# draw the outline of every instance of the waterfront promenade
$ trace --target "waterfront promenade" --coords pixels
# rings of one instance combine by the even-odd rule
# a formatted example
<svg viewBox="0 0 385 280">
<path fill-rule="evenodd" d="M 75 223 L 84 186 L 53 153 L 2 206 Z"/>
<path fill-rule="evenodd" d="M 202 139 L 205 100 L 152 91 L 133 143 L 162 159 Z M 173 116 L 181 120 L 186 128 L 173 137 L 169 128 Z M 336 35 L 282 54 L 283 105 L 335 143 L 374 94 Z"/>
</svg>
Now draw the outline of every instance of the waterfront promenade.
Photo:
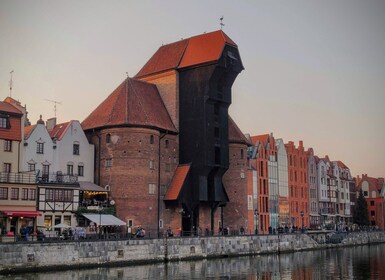
<svg viewBox="0 0 385 280">
<path fill-rule="evenodd" d="M 323 242 L 315 239 L 306 234 L 265 235 L 261 236 L 253 235 L 229 236 L 187 237 L 176 237 L 160 239 L 132 239 L 83 241 L 51 242 L 0 243 L 0 273 L 28 271 L 40 271 L 58 269 L 67 269 L 85 267 L 106 266 L 160 262 L 179 260 L 214 258 L 237 256 L 280 253 L 331 248 L 343 246 L 350 246 L 385 242 L 385 232 L 379 231 L 372 232 L 356 232 L 348 234 L 341 242 L 336 244 Z"/>
</svg>

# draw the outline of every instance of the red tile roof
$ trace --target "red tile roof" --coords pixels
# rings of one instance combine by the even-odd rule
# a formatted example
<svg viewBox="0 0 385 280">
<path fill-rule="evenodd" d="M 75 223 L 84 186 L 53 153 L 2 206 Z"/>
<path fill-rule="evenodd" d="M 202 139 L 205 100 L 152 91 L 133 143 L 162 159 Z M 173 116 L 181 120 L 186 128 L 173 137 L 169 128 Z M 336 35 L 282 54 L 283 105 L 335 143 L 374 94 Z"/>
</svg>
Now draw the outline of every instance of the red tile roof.
<svg viewBox="0 0 385 280">
<path fill-rule="evenodd" d="M 337 161 L 337 164 L 339 168 L 344 169 L 348 169 L 348 167 L 341 161 Z"/>
<path fill-rule="evenodd" d="M 191 166 L 190 167 L 190 163 L 185 165 L 179 165 L 176 170 L 170 185 L 165 195 L 164 200 L 177 200 L 186 178 Z"/>
<path fill-rule="evenodd" d="M 239 143 L 248 145 L 252 145 L 239 128 L 234 121 L 229 115 L 228 117 L 228 132 L 229 142 L 232 143 Z"/>
<path fill-rule="evenodd" d="M 70 125 L 72 121 L 68 121 L 70 122 L 67 122 L 55 125 L 53 129 L 49 130 L 49 135 L 50 133 L 51 138 L 55 138 L 60 141 L 64 136 L 66 132 L 70 126 Z"/>
<path fill-rule="evenodd" d="M 171 120 L 163 102 L 155 85 L 142 81 L 130 78 L 127 78 L 83 121 L 81 125 L 84 130 L 120 125 L 148 126 L 166 130 L 177 133 L 177 131 Z"/>
<path fill-rule="evenodd" d="M 12 113 L 15 114 L 22 115 L 23 113 L 14 106 L 12 104 L 5 102 L 0 101 L 0 112 Z"/>
<path fill-rule="evenodd" d="M 264 135 L 251 136 L 251 139 L 254 146 L 258 140 L 261 143 L 266 143 L 268 140 L 270 134 L 262 134 Z"/>
<path fill-rule="evenodd" d="M 24 127 L 24 139 L 27 140 L 30 136 L 34 129 L 35 129 L 36 125 L 32 125 Z"/>
<path fill-rule="evenodd" d="M 226 44 L 236 47 L 238 46 L 221 30 L 203 34 L 196 36 L 160 47 L 156 53 L 151 58 L 137 74 L 136 77 L 141 77 L 173 69 L 179 69 L 201 64 L 214 62 L 218 60 L 220 57 Z"/>
</svg>

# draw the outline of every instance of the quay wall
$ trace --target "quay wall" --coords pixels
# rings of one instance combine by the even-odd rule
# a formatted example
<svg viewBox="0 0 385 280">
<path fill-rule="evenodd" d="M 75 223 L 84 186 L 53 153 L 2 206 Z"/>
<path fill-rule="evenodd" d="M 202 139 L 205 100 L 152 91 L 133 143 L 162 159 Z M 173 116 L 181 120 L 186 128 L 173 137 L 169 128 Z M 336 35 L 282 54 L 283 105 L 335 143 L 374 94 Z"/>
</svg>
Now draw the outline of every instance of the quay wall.
<svg viewBox="0 0 385 280">
<path fill-rule="evenodd" d="M 104 265 L 122 265 L 169 261 L 234 256 L 279 253 L 347 246 L 351 246 L 385 242 L 385 232 L 360 232 L 348 234 L 339 244 L 328 244 L 316 241 L 307 234 L 272 235 L 258 236 L 253 235 L 245 236 L 185 237 L 176 237 L 164 239 L 130 239 L 112 240 L 53 242 L 34 242 L 0 243 L 0 274 L 28 271 L 39 271 L 59 269 L 70 269 L 84 267 L 92 267 Z"/>
</svg>

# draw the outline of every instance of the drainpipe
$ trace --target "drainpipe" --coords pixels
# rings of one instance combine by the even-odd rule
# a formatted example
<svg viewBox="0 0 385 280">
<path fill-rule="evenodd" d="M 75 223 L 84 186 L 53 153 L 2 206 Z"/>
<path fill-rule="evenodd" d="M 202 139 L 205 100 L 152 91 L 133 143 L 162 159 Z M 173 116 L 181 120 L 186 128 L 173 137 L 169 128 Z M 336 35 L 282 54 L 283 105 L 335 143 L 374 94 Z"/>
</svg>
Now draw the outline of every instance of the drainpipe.
<svg viewBox="0 0 385 280">
<path fill-rule="evenodd" d="M 157 214 L 157 236 L 159 239 L 160 235 L 160 227 L 159 223 L 160 219 L 160 174 L 161 174 L 160 170 L 161 162 L 160 164 L 161 156 L 161 139 L 165 137 L 167 133 L 167 130 L 164 134 L 160 133 L 159 137 L 158 146 L 158 189 Z"/>
</svg>

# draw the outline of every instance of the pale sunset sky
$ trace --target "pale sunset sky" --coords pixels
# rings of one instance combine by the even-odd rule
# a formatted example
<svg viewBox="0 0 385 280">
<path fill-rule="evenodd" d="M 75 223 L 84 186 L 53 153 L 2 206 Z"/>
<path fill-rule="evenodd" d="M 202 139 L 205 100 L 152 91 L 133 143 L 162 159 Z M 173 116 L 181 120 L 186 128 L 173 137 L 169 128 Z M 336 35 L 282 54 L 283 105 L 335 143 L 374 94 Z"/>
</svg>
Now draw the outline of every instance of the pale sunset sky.
<svg viewBox="0 0 385 280">
<path fill-rule="evenodd" d="M 237 43 L 245 69 L 238 77 L 233 87 L 230 114 L 243 132 L 258 135 L 272 132 L 276 138 L 283 138 L 285 142 L 303 140 L 306 148 L 313 147 L 315 154 L 322 157 L 328 154 L 331 160 L 340 160 L 350 167 L 353 176 L 364 173 L 374 177 L 385 177 L 385 1 L 335 0 L 313 1 L 304 0 L 272 1 L 116 1 L 36 1 L 0 0 L 0 100 L 4 100 L 9 94 L 10 71 L 14 69 L 12 97 L 27 105 L 30 120 L 34 125 L 42 113 L 44 120 L 54 116 L 53 104 L 45 99 L 62 102 L 57 107 L 58 123 L 73 119 L 83 121 L 127 76 L 134 76 L 161 45 L 219 29 L 219 17 L 224 16 L 224 32 Z"/>
</svg>

